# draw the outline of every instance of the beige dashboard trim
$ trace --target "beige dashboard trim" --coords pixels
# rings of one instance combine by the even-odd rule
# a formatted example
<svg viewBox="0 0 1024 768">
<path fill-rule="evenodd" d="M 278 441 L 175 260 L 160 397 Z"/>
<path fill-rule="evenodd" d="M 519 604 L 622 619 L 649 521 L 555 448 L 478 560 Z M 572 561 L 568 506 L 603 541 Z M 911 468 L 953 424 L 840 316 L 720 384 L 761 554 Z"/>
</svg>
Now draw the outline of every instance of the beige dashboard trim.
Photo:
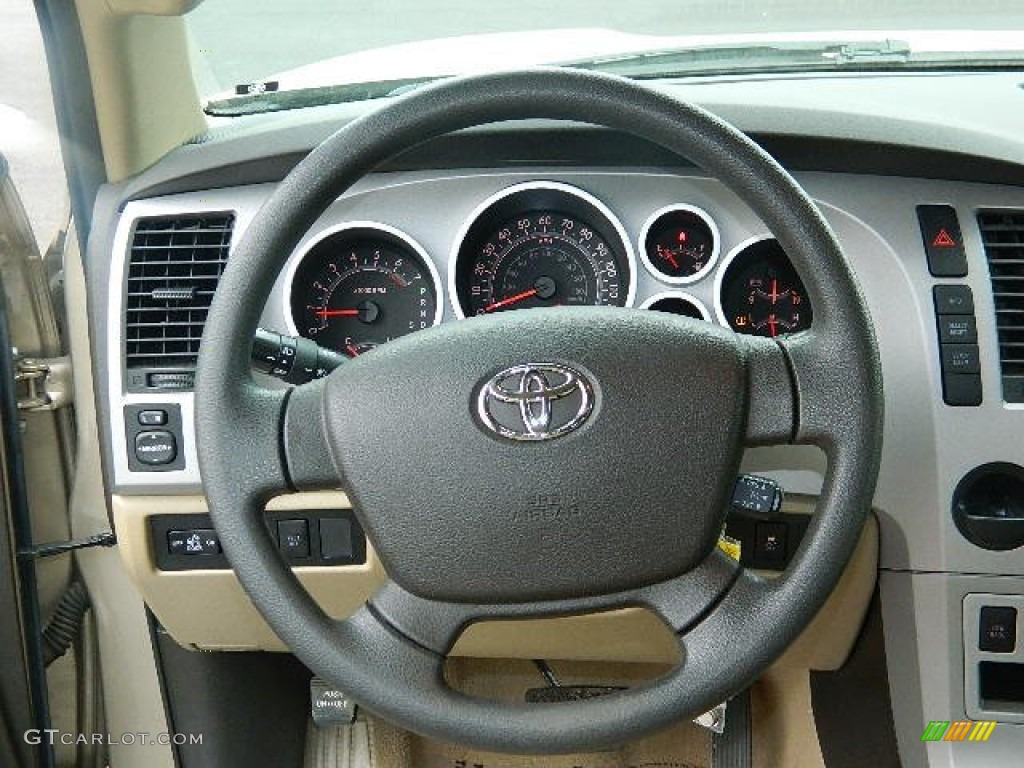
<svg viewBox="0 0 1024 768">
<path fill-rule="evenodd" d="M 147 517 L 157 514 L 190 514 L 206 512 L 205 500 L 199 496 L 113 496 L 112 508 L 121 556 L 153 612 L 174 639 L 186 647 L 225 650 L 284 650 L 283 644 L 260 617 L 230 570 L 159 572 L 149 543 Z M 453 655 L 498 658 L 535 658 L 677 663 L 679 650 L 670 632 L 656 616 L 639 608 L 566 618 L 489 622 L 468 627 L 454 648 Z M 875 519 L 871 517 L 849 567 L 826 605 L 792 648 L 775 665 L 777 669 L 836 669 L 844 662 L 856 638 L 875 585 L 878 553 L 878 531 Z M 299 579 L 329 615 L 340 619 L 354 612 L 382 584 L 386 576 L 375 552 L 369 547 L 365 566 L 295 568 Z M 348 498 L 338 491 L 280 496 L 269 505 L 270 509 L 348 508 Z M 787 505 L 787 511 L 810 512 L 810 503 L 797 500 Z"/>
</svg>

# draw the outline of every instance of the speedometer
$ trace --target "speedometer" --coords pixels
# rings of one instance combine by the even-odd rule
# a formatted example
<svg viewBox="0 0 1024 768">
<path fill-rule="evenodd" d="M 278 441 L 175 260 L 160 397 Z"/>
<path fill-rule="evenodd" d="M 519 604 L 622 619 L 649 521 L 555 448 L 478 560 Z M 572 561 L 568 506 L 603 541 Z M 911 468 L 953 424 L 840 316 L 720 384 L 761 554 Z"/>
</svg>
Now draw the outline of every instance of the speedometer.
<svg viewBox="0 0 1024 768">
<path fill-rule="evenodd" d="M 620 224 L 600 202 L 581 190 L 563 184 L 536 182 L 509 188 L 487 202 L 471 217 L 456 248 L 452 272 L 457 309 L 464 317 L 534 307 L 589 305 L 627 306 L 632 300 L 632 255 Z"/>
</svg>

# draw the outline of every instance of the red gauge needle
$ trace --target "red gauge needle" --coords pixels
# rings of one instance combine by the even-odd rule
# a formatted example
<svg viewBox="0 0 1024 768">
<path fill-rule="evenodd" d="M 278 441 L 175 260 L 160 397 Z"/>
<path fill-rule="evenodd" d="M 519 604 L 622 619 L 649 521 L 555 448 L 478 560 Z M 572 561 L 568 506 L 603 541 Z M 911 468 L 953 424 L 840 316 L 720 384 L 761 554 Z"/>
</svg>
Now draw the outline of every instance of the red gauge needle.
<svg viewBox="0 0 1024 768">
<path fill-rule="evenodd" d="M 347 345 L 346 348 L 349 353 L 351 357 L 357 357 L 359 354 L 359 350 L 355 346 L 351 345 Z"/>
<path fill-rule="evenodd" d="M 672 254 L 671 251 L 665 248 L 660 248 L 661 255 L 671 264 L 672 268 L 677 270 L 679 269 L 679 265 L 677 261 Z"/>
<path fill-rule="evenodd" d="M 774 314 L 771 314 L 768 319 L 768 323 L 771 337 L 777 337 L 777 328 L 778 322 L 776 319 Z"/>
<path fill-rule="evenodd" d="M 321 318 L 347 316 L 358 316 L 361 310 L 353 308 L 354 309 L 344 309 L 328 310 L 324 309 L 315 311 L 314 314 Z"/>
<path fill-rule="evenodd" d="M 486 312 L 491 312 L 506 306 L 514 304 L 537 295 L 539 290 L 534 288 L 496 302 L 487 305 L 484 310 Z"/>
<path fill-rule="evenodd" d="M 772 287 L 770 297 L 773 304 L 777 303 L 779 296 L 777 289 L 777 279 L 773 278 L 772 281 Z"/>
</svg>

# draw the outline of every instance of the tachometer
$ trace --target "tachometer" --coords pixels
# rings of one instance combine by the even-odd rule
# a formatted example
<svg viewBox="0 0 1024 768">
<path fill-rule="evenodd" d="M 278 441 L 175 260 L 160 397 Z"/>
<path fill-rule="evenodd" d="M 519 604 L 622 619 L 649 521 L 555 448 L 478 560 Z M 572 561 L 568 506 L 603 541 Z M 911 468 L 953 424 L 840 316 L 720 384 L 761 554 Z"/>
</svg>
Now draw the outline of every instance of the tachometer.
<svg viewBox="0 0 1024 768">
<path fill-rule="evenodd" d="M 487 201 L 472 216 L 459 239 L 453 257 L 452 279 L 456 308 L 463 317 L 531 307 L 585 305 L 627 306 L 632 300 L 633 257 L 622 228 L 607 208 L 588 194 L 567 185 L 544 181 L 514 186 Z"/>
<path fill-rule="evenodd" d="M 439 284 L 436 272 L 424 250 L 404 233 L 382 224 L 354 223 L 331 229 L 317 239 L 300 257 L 290 281 L 290 311 L 295 332 L 315 341 L 322 346 L 355 356 L 391 339 L 434 325 L 440 320 Z"/>
<path fill-rule="evenodd" d="M 809 328 L 812 320 L 812 309 L 804 286 L 785 252 L 776 240 L 769 238 L 751 242 L 735 250 L 723 265 L 718 277 L 716 288 L 716 310 L 720 321 L 740 333 L 770 337 L 797 332 Z"/>
</svg>

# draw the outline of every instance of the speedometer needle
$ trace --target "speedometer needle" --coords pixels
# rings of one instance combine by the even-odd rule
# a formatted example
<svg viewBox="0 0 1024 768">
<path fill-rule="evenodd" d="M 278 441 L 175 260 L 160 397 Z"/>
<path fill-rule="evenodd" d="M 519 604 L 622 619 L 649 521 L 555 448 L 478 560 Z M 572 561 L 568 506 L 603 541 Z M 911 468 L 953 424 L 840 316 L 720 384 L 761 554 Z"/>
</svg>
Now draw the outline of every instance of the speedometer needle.
<svg viewBox="0 0 1024 768">
<path fill-rule="evenodd" d="M 358 316 L 361 310 L 353 308 L 355 309 L 339 309 L 329 310 L 325 309 L 317 310 L 313 313 L 317 316 L 321 318 L 347 316 Z"/>
<path fill-rule="evenodd" d="M 533 287 L 532 289 L 516 294 L 512 296 L 490 304 L 485 307 L 485 312 L 491 312 L 496 310 L 519 302 L 537 295 L 539 290 Z"/>
</svg>

